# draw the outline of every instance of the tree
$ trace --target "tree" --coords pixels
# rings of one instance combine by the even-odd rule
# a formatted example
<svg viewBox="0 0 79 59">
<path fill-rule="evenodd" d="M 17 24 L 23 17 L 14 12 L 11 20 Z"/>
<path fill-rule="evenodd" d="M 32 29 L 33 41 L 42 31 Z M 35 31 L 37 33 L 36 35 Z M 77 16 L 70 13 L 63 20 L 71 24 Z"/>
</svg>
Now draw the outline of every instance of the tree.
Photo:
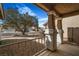
<svg viewBox="0 0 79 59">
<path fill-rule="evenodd" d="M 6 29 L 10 28 L 14 28 L 14 29 L 19 31 L 22 32 L 23 35 L 25 35 L 25 33 L 28 29 L 28 28 L 33 26 L 37 28 L 38 26 L 38 19 L 36 17 L 32 16 L 31 17 L 28 13 L 24 14 L 18 14 L 20 13 L 16 10 L 12 9 L 8 9 L 6 12 L 5 16 L 6 16 L 3 24 L 3 28 Z"/>
</svg>

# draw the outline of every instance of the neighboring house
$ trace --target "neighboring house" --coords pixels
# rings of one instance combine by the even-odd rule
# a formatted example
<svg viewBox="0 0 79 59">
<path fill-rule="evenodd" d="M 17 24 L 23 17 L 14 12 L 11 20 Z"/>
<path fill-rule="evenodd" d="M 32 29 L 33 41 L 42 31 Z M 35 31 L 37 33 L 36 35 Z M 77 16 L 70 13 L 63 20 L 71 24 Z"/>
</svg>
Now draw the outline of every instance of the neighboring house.
<svg viewBox="0 0 79 59">
<path fill-rule="evenodd" d="M 48 22 L 47 22 L 43 24 L 46 30 L 48 27 Z"/>
</svg>

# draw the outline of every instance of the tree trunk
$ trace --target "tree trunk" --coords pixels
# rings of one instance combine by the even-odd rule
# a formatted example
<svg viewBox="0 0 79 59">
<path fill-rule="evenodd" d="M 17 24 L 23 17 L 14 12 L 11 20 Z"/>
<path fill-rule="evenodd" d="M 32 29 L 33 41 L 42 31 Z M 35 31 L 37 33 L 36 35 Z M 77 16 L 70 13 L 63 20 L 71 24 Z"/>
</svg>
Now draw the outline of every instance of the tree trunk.
<svg viewBox="0 0 79 59">
<path fill-rule="evenodd" d="M 23 29 L 22 33 L 24 36 L 26 32 L 26 28 L 24 28 L 24 31 Z"/>
<path fill-rule="evenodd" d="M 24 32 L 23 30 L 22 35 L 25 35 L 25 31 Z"/>
<path fill-rule="evenodd" d="M 0 46 L 2 44 L 1 40 L 0 42 Z"/>
</svg>

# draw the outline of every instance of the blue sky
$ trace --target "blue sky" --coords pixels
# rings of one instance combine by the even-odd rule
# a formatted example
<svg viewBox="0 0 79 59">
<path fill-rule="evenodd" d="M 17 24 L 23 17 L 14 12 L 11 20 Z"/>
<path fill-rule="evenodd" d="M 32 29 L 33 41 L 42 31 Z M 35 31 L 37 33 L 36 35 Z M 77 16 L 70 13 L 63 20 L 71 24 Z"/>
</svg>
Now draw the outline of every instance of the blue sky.
<svg viewBox="0 0 79 59">
<path fill-rule="evenodd" d="M 47 22 L 48 17 L 46 12 L 40 8 L 35 5 L 31 3 L 4 3 L 3 6 L 4 10 L 6 10 L 10 8 L 13 8 L 17 10 L 22 14 L 26 13 L 27 12 L 30 14 L 28 15 L 36 16 L 37 17 L 39 22 L 39 26 L 43 26 L 41 25 L 44 24 L 46 22 Z"/>
</svg>

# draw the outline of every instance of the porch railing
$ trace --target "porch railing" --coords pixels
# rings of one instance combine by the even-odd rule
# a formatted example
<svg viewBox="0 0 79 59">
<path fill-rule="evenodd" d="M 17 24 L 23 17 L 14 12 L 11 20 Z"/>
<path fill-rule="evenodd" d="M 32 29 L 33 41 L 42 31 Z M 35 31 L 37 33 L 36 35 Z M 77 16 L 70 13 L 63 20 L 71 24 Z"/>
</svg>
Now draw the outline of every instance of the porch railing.
<svg viewBox="0 0 79 59">
<path fill-rule="evenodd" d="M 42 38 L 37 38 L 33 39 L 29 40 L 29 38 L 27 41 L 27 39 L 23 41 L 13 43 L 5 45 L 0 46 L 0 56 L 29 56 L 33 55 L 42 50 L 46 48 L 46 39 Z"/>
</svg>

